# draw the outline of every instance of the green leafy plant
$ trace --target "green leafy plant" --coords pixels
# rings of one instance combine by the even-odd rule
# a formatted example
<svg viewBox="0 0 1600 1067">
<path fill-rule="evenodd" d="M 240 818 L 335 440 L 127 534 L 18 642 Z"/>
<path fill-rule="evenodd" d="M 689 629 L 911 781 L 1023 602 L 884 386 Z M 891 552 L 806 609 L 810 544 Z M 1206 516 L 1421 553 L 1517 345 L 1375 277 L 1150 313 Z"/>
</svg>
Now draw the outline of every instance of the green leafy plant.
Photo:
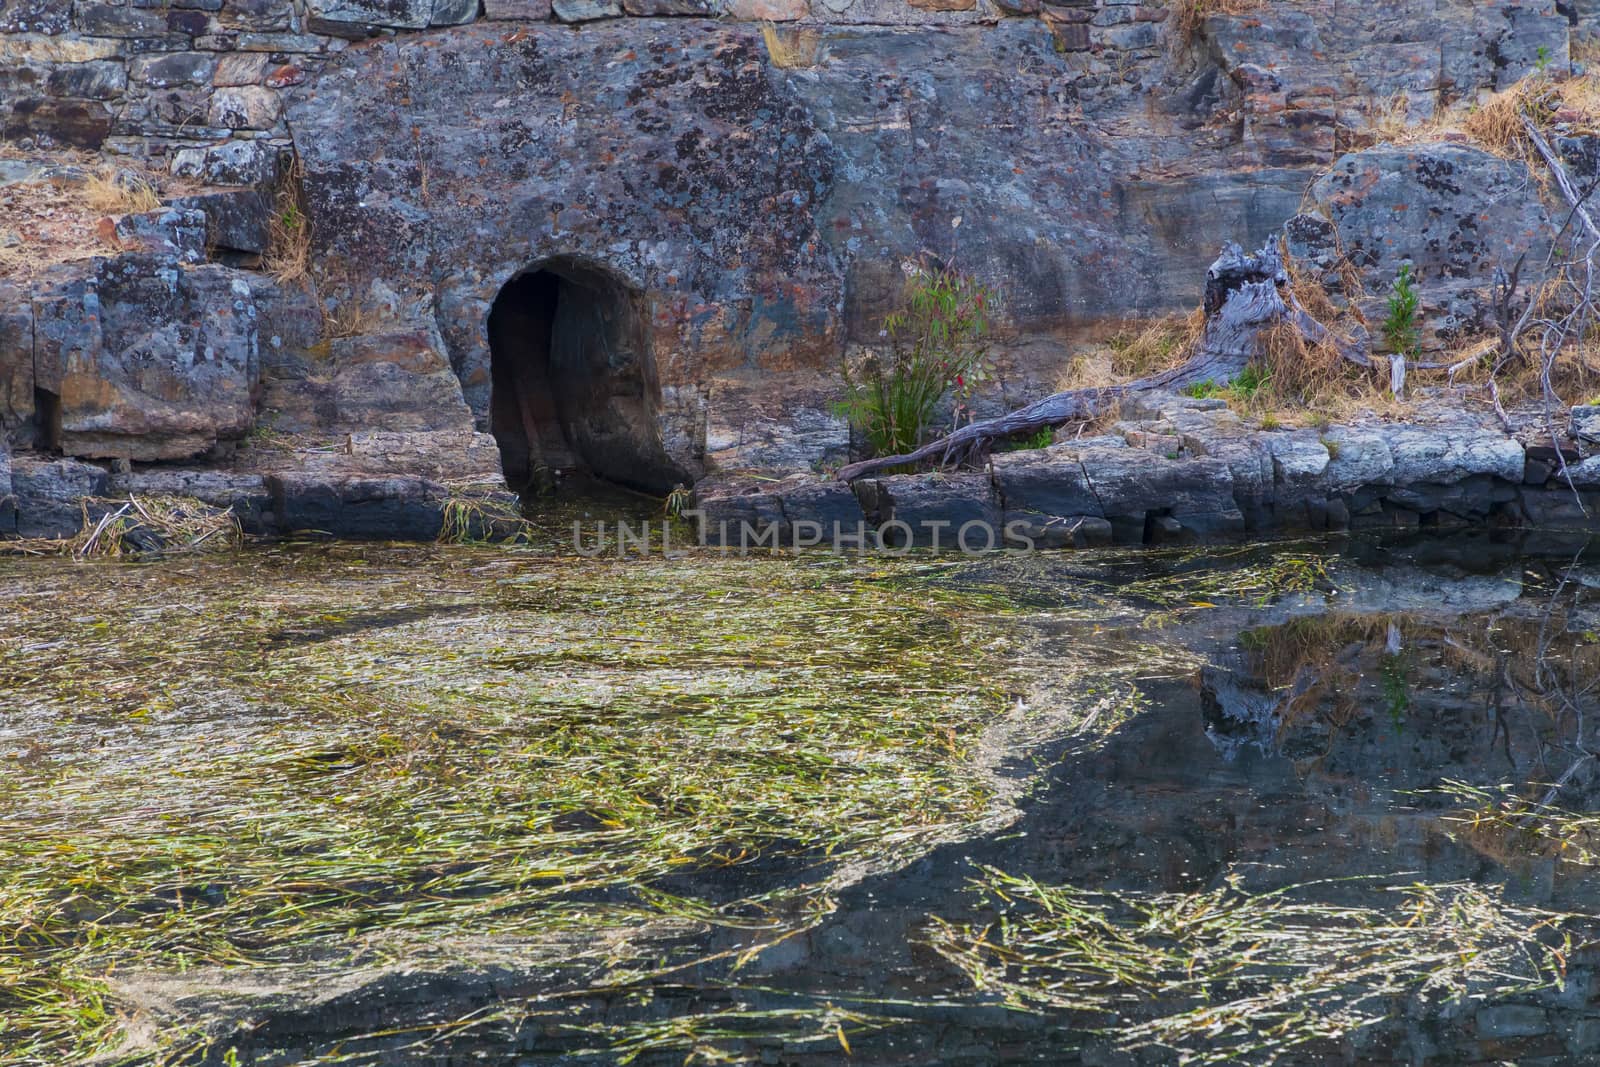
<svg viewBox="0 0 1600 1067">
<path fill-rule="evenodd" d="M 885 317 L 880 337 L 886 342 L 881 350 L 871 355 L 853 372 L 845 366 L 847 397 L 837 406 L 876 456 L 913 451 L 925 441 L 946 396 L 952 397 L 956 425 L 970 415 L 969 402 L 977 386 L 988 376 L 987 342 L 996 295 L 979 281 L 950 267 L 923 262 L 910 268 L 903 309 Z"/>
<path fill-rule="evenodd" d="M 1537 48 L 1535 64 L 1536 69 L 1541 73 L 1545 72 L 1551 61 L 1552 57 L 1547 46 L 1541 45 Z"/>
<path fill-rule="evenodd" d="M 1246 367 L 1239 375 L 1229 383 L 1228 390 L 1241 400 L 1251 400 L 1268 388 L 1271 381 L 1271 373 L 1253 364 Z"/>
<path fill-rule="evenodd" d="M 1210 379 L 1185 386 L 1180 389 L 1180 393 L 1185 396 L 1198 399 L 1205 399 L 1219 397 L 1225 390 L 1225 386 L 1220 386 Z"/>
<path fill-rule="evenodd" d="M 1049 447 L 1054 441 L 1054 429 L 1046 426 L 1035 433 L 1029 435 L 1013 438 L 1002 447 L 1001 451 L 1015 451 L 1043 449 Z"/>
<path fill-rule="evenodd" d="M 1420 343 L 1418 328 L 1418 310 L 1419 298 L 1415 287 L 1410 264 L 1401 265 L 1387 301 L 1387 315 L 1382 326 L 1383 335 L 1390 351 L 1398 355 L 1410 356 L 1416 352 Z"/>
<path fill-rule="evenodd" d="M 665 499 L 663 509 L 664 515 L 670 518 L 681 518 L 686 510 L 690 509 L 693 503 L 693 492 L 682 483 L 678 483 Z"/>
</svg>

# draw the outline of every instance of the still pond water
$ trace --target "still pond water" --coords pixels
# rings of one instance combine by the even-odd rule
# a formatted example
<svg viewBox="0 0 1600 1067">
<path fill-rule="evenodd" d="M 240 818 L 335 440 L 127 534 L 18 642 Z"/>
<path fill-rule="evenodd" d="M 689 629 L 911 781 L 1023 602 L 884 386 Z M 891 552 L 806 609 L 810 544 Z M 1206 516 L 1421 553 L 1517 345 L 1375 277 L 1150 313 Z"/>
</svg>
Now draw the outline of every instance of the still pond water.
<svg viewBox="0 0 1600 1067">
<path fill-rule="evenodd" d="M 1479 535 L 1410 543 L 1342 542 L 1160 552 L 875 558 L 797 555 L 736 558 L 695 550 L 623 559 L 577 557 L 555 531 L 525 546 L 259 545 L 235 554 L 134 562 L 0 561 L 0 1064 L 1034 1063 L 1590 1063 L 1600 1046 L 1600 764 L 1591 753 L 1600 712 L 1600 560 L 1579 543 L 1510 542 Z"/>
</svg>

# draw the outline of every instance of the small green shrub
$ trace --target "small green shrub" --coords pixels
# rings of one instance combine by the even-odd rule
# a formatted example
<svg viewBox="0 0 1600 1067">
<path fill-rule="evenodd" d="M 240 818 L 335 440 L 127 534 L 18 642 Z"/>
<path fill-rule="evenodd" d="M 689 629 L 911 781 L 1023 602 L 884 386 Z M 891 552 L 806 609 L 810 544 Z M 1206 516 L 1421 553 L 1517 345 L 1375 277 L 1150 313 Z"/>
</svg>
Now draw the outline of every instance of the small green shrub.
<svg viewBox="0 0 1600 1067">
<path fill-rule="evenodd" d="M 1253 400 L 1270 387 L 1271 373 L 1253 364 L 1244 369 L 1228 386 L 1229 391 L 1239 399 L 1247 401 Z"/>
<path fill-rule="evenodd" d="M 1321 436 L 1320 441 L 1328 453 L 1330 459 L 1338 459 L 1340 455 L 1341 449 L 1339 442 L 1331 439 L 1326 436 Z"/>
<path fill-rule="evenodd" d="M 1270 431 L 1279 429 L 1283 425 L 1279 417 L 1270 411 L 1262 415 L 1260 422 L 1260 428 L 1265 431 Z"/>
<path fill-rule="evenodd" d="M 975 389 L 987 376 L 987 339 L 996 295 L 976 279 L 948 267 L 923 264 L 911 270 L 903 309 L 885 318 L 880 336 L 887 342 L 882 350 L 869 356 L 855 373 L 845 366 L 847 397 L 837 407 L 864 439 L 873 456 L 911 452 L 925 442 L 944 397 L 953 395 L 956 425 L 968 412 L 968 402 Z"/>
<path fill-rule="evenodd" d="M 1211 380 L 1193 383 L 1180 389 L 1181 394 L 1196 399 L 1218 398 L 1233 401 L 1251 401 L 1267 389 L 1271 381 L 1271 373 L 1254 365 L 1249 365 L 1232 381 L 1219 383 Z"/>
<path fill-rule="evenodd" d="M 678 483 L 665 499 L 663 506 L 663 514 L 669 518 L 681 518 L 685 512 L 691 508 L 693 503 L 693 492 L 684 483 Z"/>
<path fill-rule="evenodd" d="M 1226 388 L 1208 379 L 1207 380 L 1190 384 L 1181 388 L 1180 393 L 1185 396 L 1197 399 L 1206 399 L 1219 397 Z"/>
<path fill-rule="evenodd" d="M 1411 272 L 1411 267 L 1408 263 L 1401 265 L 1387 302 L 1387 315 L 1382 326 L 1383 335 L 1391 352 L 1398 355 L 1411 356 L 1416 352 L 1420 344 L 1418 328 L 1418 307 L 1419 299 Z"/>
</svg>

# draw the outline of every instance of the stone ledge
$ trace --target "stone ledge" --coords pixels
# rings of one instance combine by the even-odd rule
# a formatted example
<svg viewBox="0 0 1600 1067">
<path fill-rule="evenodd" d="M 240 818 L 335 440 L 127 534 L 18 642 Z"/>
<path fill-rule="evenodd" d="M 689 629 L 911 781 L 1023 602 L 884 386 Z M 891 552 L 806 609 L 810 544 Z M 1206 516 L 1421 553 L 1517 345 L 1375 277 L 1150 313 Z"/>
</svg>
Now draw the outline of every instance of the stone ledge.
<svg viewBox="0 0 1600 1067">
<path fill-rule="evenodd" d="M 739 545 L 742 524 L 777 524 L 779 542 L 789 548 L 796 515 L 850 532 L 859 518 L 875 531 L 899 519 L 913 528 L 912 545 L 933 544 L 932 530 L 947 531 L 941 547 L 953 547 L 952 533 L 972 521 L 990 525 L 1014 548 L 1031 540 L 1035 547 L 1201 543 L 1292 533 L 1486 524 L 1588 528 L 1600 502 L 1600 455 L 1569 466 L 1574 492 L 1551 464 L 1532 458 L 1518 439 L 1460 414 L 1431 423 L 1368 423 L 1317 430 L 1253 430 L 1230 411 L 1179 397 L 1157 397 L 1145 420 L 1120 424 L 1118 435 L 994 455 L 989 470 L 901 475 L 860 480 L 853 486 L 862 515 L 838 503 L 839 484 L 803 476 L 764 482 L 746 476 L 716 476 L 695 487 L 698 506 L 710 520 L 707 544 Z"/>
</svg>

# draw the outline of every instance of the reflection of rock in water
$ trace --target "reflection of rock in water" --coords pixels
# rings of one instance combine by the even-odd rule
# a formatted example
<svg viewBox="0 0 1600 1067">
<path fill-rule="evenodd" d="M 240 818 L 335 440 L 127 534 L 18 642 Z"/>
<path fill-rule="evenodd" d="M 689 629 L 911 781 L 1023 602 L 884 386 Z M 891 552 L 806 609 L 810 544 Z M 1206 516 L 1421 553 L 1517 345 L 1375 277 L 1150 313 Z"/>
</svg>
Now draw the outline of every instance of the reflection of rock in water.
<svg viewBox="0 0 1600 1067">
<path fill-rule="evenodd" d="M 1281 742 L 1285 717 L 1296 702 L 1318 687 L 1332 669 L 1343 664 L 1356 649 L 1352 647 L 1343 650 L 1326 664 L 1308 663 L 1298 668 L 1287 686 L 1275 689 L 1239 656 L 1224 657 L 1226 662 L 1204 666 L 1200 674 L 1201 704 L 1205 735 L 1225 761 L 1232 762 L 1247 748 L 1254 748 L 1267 755 L 1284 755 Z"/>
<path fill-rule="evenodd" d="M 1202 712 L 1205 724 L 1205 735 L 1224 760 L 1232 762 L 1246 748 L 1253 747 L 1266 754 L 1275 752 L 1281 719 L 1280 710 L 1283 700 L 1243 673 L 1222 666 L 1205 666 L 1200 675 Z"/>
</svg>

